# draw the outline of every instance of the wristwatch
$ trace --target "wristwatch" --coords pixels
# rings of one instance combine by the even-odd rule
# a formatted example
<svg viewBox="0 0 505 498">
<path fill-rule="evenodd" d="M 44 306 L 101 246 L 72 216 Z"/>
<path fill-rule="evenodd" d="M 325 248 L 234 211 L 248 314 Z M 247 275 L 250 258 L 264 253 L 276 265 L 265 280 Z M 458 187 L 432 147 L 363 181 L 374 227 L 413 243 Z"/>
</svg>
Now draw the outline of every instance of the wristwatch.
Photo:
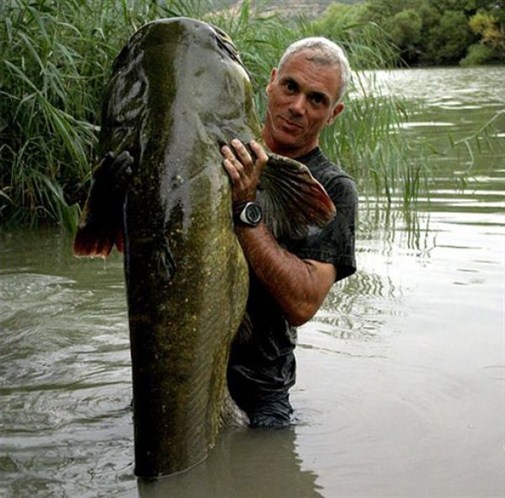
<svg viewBox="0 0 505 498">
<path fill-rule="evenodd" d="M 254 202 L 248 201 L 239 203 L 233 206 L 233 214 L 234 222 L 239 225 L 251 227 L 255 227 L 261 222 L 262 218 L 262 210 L 260 206 Z"/>
</svg>

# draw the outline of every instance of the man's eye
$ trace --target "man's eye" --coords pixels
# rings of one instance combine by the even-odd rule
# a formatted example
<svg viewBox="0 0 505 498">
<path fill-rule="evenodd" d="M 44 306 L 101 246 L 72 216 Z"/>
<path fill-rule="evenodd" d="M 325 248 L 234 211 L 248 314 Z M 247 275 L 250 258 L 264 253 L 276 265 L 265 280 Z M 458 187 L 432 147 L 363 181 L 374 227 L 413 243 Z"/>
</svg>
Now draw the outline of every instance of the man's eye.
<svg viewBox="0 0 505 498">
<path fill-rule="evenodd" d="M 317 94 L 313 94 L 315 95 L 312 95 L 311 99 L 314 104 L 319 105 L 323 104 L 325 101 L 325 99 L 323 95 Z"/>
<path fill-rule="evenodd" d="M 297 90 L 297 86 L 295 82 L 291 81 L 288 80 L 285 85 L 286 89 L 291 92 L 295 92 Z"/>
</svg>

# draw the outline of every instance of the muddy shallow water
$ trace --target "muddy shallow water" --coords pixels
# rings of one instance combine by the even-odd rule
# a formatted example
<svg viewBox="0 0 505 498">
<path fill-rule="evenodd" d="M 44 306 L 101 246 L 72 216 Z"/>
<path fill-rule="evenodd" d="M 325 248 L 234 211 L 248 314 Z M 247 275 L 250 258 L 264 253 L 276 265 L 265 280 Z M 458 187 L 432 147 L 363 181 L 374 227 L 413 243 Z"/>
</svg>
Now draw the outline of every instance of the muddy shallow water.
<svg viewBox="0 0 505 498">
<path fill-rule="evenodd" d="M 504 108 L 503 86 L 505 68 L 410 70 L 378 75 L 397 89 L 425 99 L 429 107 L 404 126 L 413 139 L 427 138 L 444 153 L 434 158 L 430 200 L 421 198 L 409 217 L 394 205 L 389 211 L 362 200 L 358 243 L 359 273 L 335 288 L 314 320 L 299 330 L 298 379 L 292 395 L 299 423 L 288 431 L 238 431 L 223 434 L 208 460 L 193 470 L 157 483 L 137 482 L 133 475 L 130 359 L 121 257 L 117 254 L 105 262 L 73 259 L 68 238 L 57 230 L 0 232 L 0 496 L 27 497 L 161 496 L 234 498 L 263 497 L 450 497 L 497 497 L 505 494 L 505 157 L 485 146 L 472 158 L 464 147 L 451 148 L 448 134 L 462 138 Z M 505 115 L 501 115 L 489 140 L 495 144 L 505 140 Z"/>
</svg>

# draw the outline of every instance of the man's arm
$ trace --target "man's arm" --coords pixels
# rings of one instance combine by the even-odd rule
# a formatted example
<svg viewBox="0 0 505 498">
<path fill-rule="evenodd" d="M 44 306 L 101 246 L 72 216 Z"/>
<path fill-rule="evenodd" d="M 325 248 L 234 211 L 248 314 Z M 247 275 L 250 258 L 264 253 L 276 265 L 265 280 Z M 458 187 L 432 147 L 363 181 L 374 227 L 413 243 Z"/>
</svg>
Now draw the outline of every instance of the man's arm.
<svg viewBox="0 0 505 498">
<path fill-rule="evenodd" d="M 318 310 L 336 279 L 336 270 L 333 264 L 320 262 L 313 260 L 303 260 L 281 248 L 263 223 L 254 228 L 246 227 L 237 227 L 236 232 L 243 251 L 252 269 L 262 284 L 277 302 L 283 311 L 288 322 L 294 326 L 299 326 L 308 321 Z"/>
<path fill-rule="evenodd" d="M 318 310 L 336 279 L 336 269 L 332 264 L 311 260 L 303 260 L 285 250 L 280 246 L 264 224 L 260 223 L 257 227 L 236 226 L 236 233 L 245 255 L 255 275 L 277 302 L 291 325 L 298 326 L 309 320 Z M 224 146 L 222 150 L 225 159 L 223 163 L 232 183 L 232 200 L 234 204 L 246 201 L 254 201 L 260 175 L 268 160 L 266 153 L 256 142 L 251 142 L 251 148 L 256 156 L 255 161 L 241 142 L 233 140 L 232 145 L 237 155 L 232 152 L 230 147 Z"/>
</svg>

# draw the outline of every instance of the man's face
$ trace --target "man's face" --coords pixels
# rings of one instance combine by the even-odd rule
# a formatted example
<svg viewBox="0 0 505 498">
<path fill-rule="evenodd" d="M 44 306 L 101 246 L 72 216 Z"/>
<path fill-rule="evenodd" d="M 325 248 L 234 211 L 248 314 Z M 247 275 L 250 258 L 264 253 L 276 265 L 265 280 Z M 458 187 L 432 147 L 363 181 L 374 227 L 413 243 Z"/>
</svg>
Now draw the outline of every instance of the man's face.
<svg viewBox="0 0 505 498">
<path fill-rule="evenodd" d="M 340 84 L 339 72 L 332 66 L 323 66 L 306 59 L 311 54 L 310 49 L 293 54 L 279 70 L 273 69 L 267 89 L 268 102 L 266 119 L 263 134 L 266 145 L 274 152 L 291 157 L 298 157 L 314 149 L 318 144 L 320 131 L 327 125 L 331 124 L 335 118 L 343 109 L 343 103 L 335 104 Z"/>
</svg>

